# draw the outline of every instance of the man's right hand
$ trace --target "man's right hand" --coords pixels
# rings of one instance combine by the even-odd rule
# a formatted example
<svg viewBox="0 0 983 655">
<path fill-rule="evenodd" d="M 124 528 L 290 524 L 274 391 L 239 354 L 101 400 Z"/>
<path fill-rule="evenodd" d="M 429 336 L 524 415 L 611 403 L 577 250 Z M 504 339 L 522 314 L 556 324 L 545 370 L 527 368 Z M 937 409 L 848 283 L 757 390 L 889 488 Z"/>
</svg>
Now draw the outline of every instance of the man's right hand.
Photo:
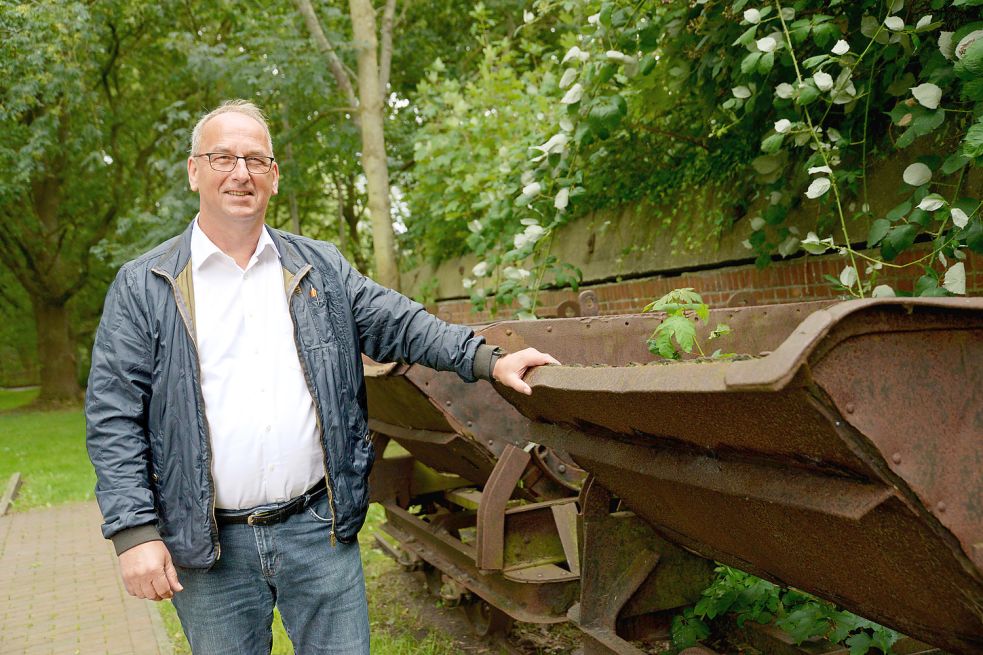
<svg viewBox="0 0 983 655">
<path fill-rule="evenodd" d="M 156 601 L 173 598 L 174 593 L 184 590 L 178 579 L 177 573 L 168 550 L 162 541 L 155 540 L 140 544 L 123 552 L 118 558 L 125 587 L 129 594 L 136 597 Z"/>
</svg>

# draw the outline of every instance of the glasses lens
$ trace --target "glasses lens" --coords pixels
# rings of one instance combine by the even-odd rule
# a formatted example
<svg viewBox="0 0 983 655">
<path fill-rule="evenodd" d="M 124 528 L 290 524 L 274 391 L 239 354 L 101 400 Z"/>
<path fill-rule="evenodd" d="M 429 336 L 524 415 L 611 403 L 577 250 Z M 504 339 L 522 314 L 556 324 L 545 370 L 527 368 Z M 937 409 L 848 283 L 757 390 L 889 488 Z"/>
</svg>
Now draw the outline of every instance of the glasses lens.
<svg viewBox="0 0 983 655">
<path fill-rule="evenodd" d="M 269 172 L 272 167 L 273 159 L 268 157 L 253 156 L 245 157 L 241 157 L 233 155 L 216 153 L 207 154 L 211 168 L 218 172 L 231 172 L 236 168 L 239 159 L 243 159 L 248 172 L 255 174 L 264 174 Z"/>
<path fill-rule="evenodd" d="M 252 173 L 259 174 L 268 173 L 272 165 L 272 160 L 264 157 L 247 157 L 245 158 L 247 170 Z"/>
<path fill-rule="evenodd" d="M 233 170 L 237 163 L 237 157 L 231 155 L 219 154 L 208 154 L 208 159 L 211 167 L 215 170 L 221 172 L 228 172 Z"/>
</svg>

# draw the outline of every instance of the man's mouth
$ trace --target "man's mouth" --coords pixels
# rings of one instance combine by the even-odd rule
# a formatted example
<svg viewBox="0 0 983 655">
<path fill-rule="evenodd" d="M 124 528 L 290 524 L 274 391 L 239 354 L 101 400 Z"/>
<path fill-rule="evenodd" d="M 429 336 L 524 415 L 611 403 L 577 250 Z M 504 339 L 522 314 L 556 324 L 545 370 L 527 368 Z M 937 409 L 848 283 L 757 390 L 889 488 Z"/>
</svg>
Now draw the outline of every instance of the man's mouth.
<svg viewBox="0 0 983 655">
<path fill-rule="evenodd" d="M 225 192 L 226 194 L 231 195 L 235 197 L 242 197 L 252 195 L 252 193 L 247 191 L 242 191 L 230 190 Z"/>
</svg>

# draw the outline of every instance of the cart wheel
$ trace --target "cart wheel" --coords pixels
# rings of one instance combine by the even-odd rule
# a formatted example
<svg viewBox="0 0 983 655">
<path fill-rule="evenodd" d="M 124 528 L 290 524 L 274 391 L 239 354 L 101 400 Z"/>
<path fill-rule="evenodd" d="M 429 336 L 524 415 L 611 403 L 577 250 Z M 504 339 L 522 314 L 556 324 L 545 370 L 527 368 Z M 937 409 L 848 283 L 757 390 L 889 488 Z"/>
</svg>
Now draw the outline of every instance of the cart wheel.
<svg viewBox="0 0 983 655">
<path fill-rule="evenodd" d="M 471 601 L 463 605 L 466 615 L 474 633 L 479 636 L 504 635 L 509 631 L 513 623 L 513 618 L 476 595 Z"/>
</svg>

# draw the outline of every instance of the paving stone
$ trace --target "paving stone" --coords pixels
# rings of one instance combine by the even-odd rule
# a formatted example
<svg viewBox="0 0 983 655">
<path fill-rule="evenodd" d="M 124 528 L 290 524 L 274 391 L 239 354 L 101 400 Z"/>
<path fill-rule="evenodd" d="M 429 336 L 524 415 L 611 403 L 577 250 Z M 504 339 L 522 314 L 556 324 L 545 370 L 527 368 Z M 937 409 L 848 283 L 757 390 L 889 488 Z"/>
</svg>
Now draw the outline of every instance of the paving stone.
<svg viewBox="0 0 983 655">
<path fill-rule="evenodd" d="M 165 655 L 170 652 L 169 644 L 157 642 L 166 639 L 155 627 L 151 612 L 159 611 L 151 602 L 129 597 L 122 585 L 114 552 L 110 543 L 103 538 L 99 529 L 102 521 L 96 502 L 90 501 L 8 514 L 0 519 L 0 597 L 0 651 L 5 655 L 89 654 L 132 655 Z"/>
</svg>

